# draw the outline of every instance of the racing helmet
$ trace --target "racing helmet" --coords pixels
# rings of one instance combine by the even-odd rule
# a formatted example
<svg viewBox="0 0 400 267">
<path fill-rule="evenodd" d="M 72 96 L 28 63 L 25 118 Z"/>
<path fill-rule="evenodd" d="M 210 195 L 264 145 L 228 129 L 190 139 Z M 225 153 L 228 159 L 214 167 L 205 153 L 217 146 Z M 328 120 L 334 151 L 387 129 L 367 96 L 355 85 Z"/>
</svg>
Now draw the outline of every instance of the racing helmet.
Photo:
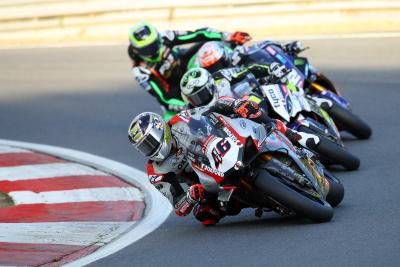
<svg viewBox="0 0 400 267">
<path fill-rule="evenodd" d="M 211 41 L 206 43 L 199 49 L 198 54 L 199 63 L 200 67 L 207 69 L 211 74 L 221 69 L 227 68 L 231 66 L 231 57 L 230 53 L 227 49 L 222 42 Z"/>
<path fill-rule="evenodd" d="M 186 102 L 189 103 L 195 107 L 197 107 L 205 105 L 212 101 L 215 88 L 215 83 L 213 78 L 207 70 L 203 68 L 193 68 L 185 73 L 182 78 L 180 83 L 182 99 Z"/>
<path fill-rule="evenodd" d="M 168 157 L 172 149 L 171 132 L 170 126 L 165 122 L 161 116 L 155 113 L 149 112 L 143 112 L 134 118 L 129 127 L 128 134 L 129 140 L 135 148 L 137 150 L 146 157 L 152 160 L 157 161 L 161 161 Z"/>
<path fill-rule="evenodd" d="M 162 43 L 160 35 L 154 26 L 146 22 L 142 22 L 135 26 L 130 29 L 129 38 L 131 45 L 133 51 L 140 56 L 143 60 L 153 62 L 157 62 L 161 61 L 162 54 L 164 50 L 164 47 Z"/>
</svg>

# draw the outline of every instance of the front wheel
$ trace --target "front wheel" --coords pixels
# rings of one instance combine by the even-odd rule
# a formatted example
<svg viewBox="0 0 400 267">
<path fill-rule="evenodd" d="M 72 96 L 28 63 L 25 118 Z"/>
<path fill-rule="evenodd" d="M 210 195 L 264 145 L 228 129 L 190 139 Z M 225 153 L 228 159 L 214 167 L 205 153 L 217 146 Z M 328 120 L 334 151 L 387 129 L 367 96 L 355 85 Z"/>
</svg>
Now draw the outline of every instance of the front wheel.
<svg viewBox="0 0 400 267">
<path fill-rule="evenodd" d="M 327 180 L 329 184 L 329 189 L 328 193 L 326 197 L 327 202 L 333 207 L 335 207 L 341 203 L 344 197 L 344 187 L 343 185 L 338 178 L 328 171 L 329 170 L 324 169 L 324 175 Z"/>
<path fill-rule="evenodd" d="M 316 199 L 312 199 L 291 188 L 287 185 L 282 182 L 276 177 L 272 175 L 266 170 L 262 169 L 259 174 L 255 182 L 256 186 L 265 193 L 276 201 L 281 204 L 288 209 L 298 214 L 308 218 L 317 222 L 325 222 L 330 221 L 333 216 L 333 209 L 330 204 L 325 201 L 320 201 Z"/>
<path fill-rule="evenodd" d="M 359 168 L 360 162 L 359 158 L 353 155 L 342 147 L 332 141 L 326 137 L 316 133 L 310 129 L 300 125 L 298 131 L 309 133 L 317 135 L 321 141 L 316 145 L 317 146 L 310 148 L 315 152 L 321 156 L 324 161 L 331 164 L 338 164 L 342 166 L 348 170 L 355 170 Z"/>
<path fill-rule="evenodd" d="M 366 123 L 360 118 L 354 114 L 350 111 L 334 103 L 332 107 L 326 110 L 332 117 L 337 124 L 342 126 L 344 130 L 348 131 L 355 136 L 360 139 L 367 139 L 372 135 L 372 131 L 368 124 Z"/>
</svg>

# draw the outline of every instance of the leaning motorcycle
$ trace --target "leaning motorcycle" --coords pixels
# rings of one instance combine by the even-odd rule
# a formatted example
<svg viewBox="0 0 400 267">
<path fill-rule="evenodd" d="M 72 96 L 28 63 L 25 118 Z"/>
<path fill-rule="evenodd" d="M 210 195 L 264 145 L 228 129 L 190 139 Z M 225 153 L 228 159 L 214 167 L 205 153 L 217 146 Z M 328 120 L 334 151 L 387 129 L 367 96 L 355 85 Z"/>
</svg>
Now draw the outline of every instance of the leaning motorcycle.
<svg viewBox="0 0 400 267">
<path fill-rule="evenodd" d="M 300 88 L 297 92 L 295 87 L 290 90 L 286 85 L 280 84 L 270 84 L 257 87 L 261 92 L 262 96 L 266 99 L 268 104 L 266 108 L 270 110 L 270 115 L 278 118 L 285 122 L 288 127 L 299 131 L 313 134 L 319 137 L 319 143 L 311 149 L 319 155 L 324 164 L 329 165 L 334 164 L 338 164 L 344 167 L 348 170 L 355 170 L 359 168 L 360 164 L 360 160 L 355 156 L 346 150 L 342 141 L 338 130 L 329 115 L 315 103 L 312 99 L 307 99 L 301 92 Z"/>
<path fill-rule="evenodd" d="M 328 165 L 337 164 L 341 165 L 349 170 L 359 169 L 360 161 L 357 157 L 346 151 L 338 131 L 330 116 L 324 110 L 319 107 L 314 99 L 304 97 L 303 91 L 288 90 L 285 85 L 272 84 L 260 87 L 255 77 L 250 75 L 241 82 L 233 86 L 229 92 L 224 92 L 221 94 L 228 93 L 229 97 L 240 98 L 243 96 L 251 94 L 254 89 L 266 99 L 269 104 L 264 108 L 270 112 L 272 117 L 281 119 L 291 128 L 297 130 L 313 134 L 318 136 L 320 140 L 319 145 L 313 148 L 314 152 L 321 156 L 324 164 Z M 208 61 L 213 62 L 215 58 L 220 58 L 223 53 L 233 53 L 229 47 L 221 42 L 207 42 L 189 62 L 189 68 L 200 66 L 200 61 L 204 66 Z M 297 80 L 296 85 L 303 86 Z M 289 79 L 293 80 L 292 75 Z M 259 55 L 262 59 L 262 55 Z"/>
<path fill-rule="evenodd" d="M 303 57 L 294 57 L 285 53 L 282 49 L 270 42 L 265 41 L 260 43 L 253 45 L 248 48 L 241 64 L 258 63 L 267 63 L 278 62 L 285 65 L 291 71 L 288 77 L 291 82 L 300 88 L 304 88 L 305 93 L 316 101 L 322 108 L 326 110 L 333 119 L 339 130 L 347 131 L 360 139 L 367 139 L 371 136 L 372 131 L 368 124 L 352 112 L 350 103 L 346 99 L 342 97 L 340 92 L 330 79 L 316 69 L 309 63 L 307 58 Z"/>
<path fill-rule="evenodd" d="M 344 193 L 343 187 L 339 180 L 327 172 L 310 151 L 294 147 L 287 138 L 272 126 L 267 129 L 265 125 L 241 118 L 231 118 L 212 112 L 205 116 L 187 111 L 179 114 L 184 125 L 179 127 L 180 139 L 186 140 L 190 139 L 191 149 L 188 150 L 188 158 L 201 183 L 207 191 L 217 195 L 221 209 L 226 208 L 229 201 L 233 198 L 241 202 L 245 206 L 262 210 L 271 210 L 283 215 L 294 213 L 318 222 L 327 222 L 334 216 L 332 206 L 336 206 L 342 201 Z"/>
</svg>

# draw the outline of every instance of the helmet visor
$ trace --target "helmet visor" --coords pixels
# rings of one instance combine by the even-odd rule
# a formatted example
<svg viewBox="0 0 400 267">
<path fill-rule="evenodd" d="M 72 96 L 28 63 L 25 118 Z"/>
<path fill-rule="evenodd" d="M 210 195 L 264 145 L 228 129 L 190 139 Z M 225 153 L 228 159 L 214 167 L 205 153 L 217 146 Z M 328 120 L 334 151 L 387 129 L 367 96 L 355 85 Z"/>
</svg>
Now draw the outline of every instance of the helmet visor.
<svg viewBox="0 0 400 267">
<path fill-rule="evenodd" d="M 212 80 L 210 80 L 205 87 L 192 94 L 186 97 L 188 98 L 189 103 L 196 107 L 202 106 L 207 104 L 212 101 L 213 95 L 213 93 L 212 95 L 214 85 Z"/>
<path fill-rule="evenodd" d="M 154 60 L 155 59 L 159 56 L 161 47 L 160 41 L 157 39 L 151 43 L 143 47 L 137 49 L 140 55 L 140 56 Z"/>
<path fill-rule="evenodd" d="M 140 143 L 136 145 L 136 149 L 142 154 L 147 157 L 151 156 L 152 155 L 160 148 L 161 144 L 158 138 L 157 140 L 152 134 L 150 134 L 145 138 Z"/>
</svg>

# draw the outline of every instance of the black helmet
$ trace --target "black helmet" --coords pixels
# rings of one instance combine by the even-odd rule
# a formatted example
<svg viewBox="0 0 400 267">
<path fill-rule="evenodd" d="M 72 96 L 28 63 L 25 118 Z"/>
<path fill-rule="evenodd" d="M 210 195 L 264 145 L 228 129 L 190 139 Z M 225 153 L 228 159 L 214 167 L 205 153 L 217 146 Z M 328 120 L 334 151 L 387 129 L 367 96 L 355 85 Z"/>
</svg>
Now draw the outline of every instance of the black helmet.
<svg viewBox="0 0 400 267">
<path fill-rule="evenodd" d="M 152 160 L 161 161 L 168 157 L 170 153 L 172 148 L 171 131 L 169 125 L 165 122 L 161 116 L 155 113 L 149 112 L 144 112 L 135 117 L 131 123 L 128 132 L 128 137 L 130 141 L 137 150 L 146 157 Z"/>
<path fill-rule="evenodd" d="M 207 104 L 212 101 L 215 87 L 214 79 L 211 75 L 206 69 L 202 68 L 193 68 L 185 73 L 182 78 L 180 83 L 181 91 L 182 98 L 187 102 L 196 107 L 202 106 Z"/>
<path fill-rule="evenodd" d="M 221 69 L 225 69 L 226 68 L 231 67 L 231 57 L 230 48 L 228 48 L 221 42 L 212 41 L 206 43 L 199 49 L 198 54 L 199 63 L 200 67 L 207 69 L 211 74 Z"/>
<path fill-rule="evenodd" d="M 132 49 L 137 54 L 142 58 L 147 61 L 153 62 L 157 62 L 161 61 L 162 54 L 164 50 L 164 46 L 162 44 L 160 36 L 158 32 L 155 27 L 147 23 L 143 22 L 131 28 L 129 37 Z"/>
</svg>

